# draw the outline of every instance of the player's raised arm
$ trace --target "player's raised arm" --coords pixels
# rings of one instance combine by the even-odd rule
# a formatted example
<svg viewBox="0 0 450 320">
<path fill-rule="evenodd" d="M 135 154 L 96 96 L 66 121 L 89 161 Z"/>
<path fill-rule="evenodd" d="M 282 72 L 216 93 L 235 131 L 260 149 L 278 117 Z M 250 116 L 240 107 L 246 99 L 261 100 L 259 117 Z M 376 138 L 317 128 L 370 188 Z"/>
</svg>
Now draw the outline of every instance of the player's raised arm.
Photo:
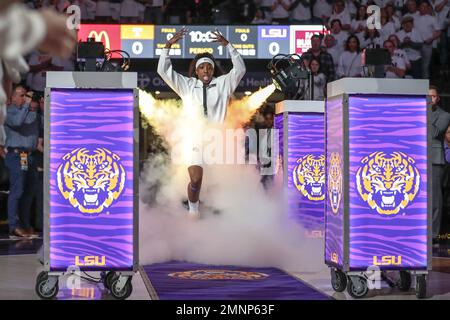
<svg viewBox="0 0 450 320">
<path fill-rule="evenodd" d="M 172 38 L 168 40 L 160 56 L 157 69 L 158 73 L 162 78 L 178 95 L 182 96 L 186 91 L 188 87 L 188 82 L 189 78 L 182 75 L 174 71 L 169 55 L 170 47 L 184 37 L 187 32 L 187 28 L 184 27 L 176 33 Z"/>
<path fill-rule="evenodd" d="M 245 75 L 246 69 L 243 58 L 239 53 L 236 48 L 234 48 L 230 42 L 216 29 L 216 30 L 213 34 L 212 40 L 219 43 L 223 46 L 227 48 L 230 54 L 233 65 L 233 67 L 228 74 L 225 75 L 225 84 L 227 85 L 228 93 L 230 94 L 234 92 L 244 75 Z"/>
</svg>

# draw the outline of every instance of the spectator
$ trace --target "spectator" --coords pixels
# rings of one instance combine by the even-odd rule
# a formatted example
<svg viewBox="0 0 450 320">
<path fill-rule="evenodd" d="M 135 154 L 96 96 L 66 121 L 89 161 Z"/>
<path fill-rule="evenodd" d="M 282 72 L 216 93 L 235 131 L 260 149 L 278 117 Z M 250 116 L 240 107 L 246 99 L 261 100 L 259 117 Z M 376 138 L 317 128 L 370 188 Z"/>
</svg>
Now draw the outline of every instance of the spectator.
<svg viewBox="0 0 450 320">
<path fill-rule="evenodd" d="M 8 107 L 6 123 L 6 142 L 7 152 L 5 162 L 10 174 L 10 193 L 8 199 L 8 209 L 9 233 L 11 238 L 20 237 L 33 237 L 39 235 L 32 230 L 30 222 L 30 210 L 36 184 L 36 170 L 34 158 L 32 153 L 36 148 L 38 140 L 40 122 L 37 113 L 36 105 L 25 105 L 25 89 L 21 86 L 17 86 L 14 91 L 12 98 L 12 104 Z"/>
<path fill-rule="evenodd" d="M 322 40 L 320 35 L 313 35 L 311 38 L 311 48 L 307 52 L 302 55 L 303 59 L 310 61 L 314 58 L 318 59 L 320 62 L 321 70 L 324 74 L 328 82 L 334 81 L 336 74 L 335 76 L 335 71 L 333 58 L 331 54 L 322 49 L 321 44 Z"/>
<path fill-rule="evenodd" d="M 345 2 L 342 0 L 337 0 L 334 4 L 333 8 L 333 12 L 331 16 L 330 17 L 330 21 L 337 20 L 339 20 L 341 24 L 341 28 L 346 31 L 349 31 L 351 28 L 351 17 L 349 12 L 346 8 L 345 6 Z"/>
<path fill-rule="evenodd" d="M 120 22 L 123 23 L 135 23 L 139 22 L 139 18 L 141 10 L 140 8 L 141 4 L 134 0 L 123 0 L 120 7 Z"/>
<path fill-rule="evenodd" d="M 313 93 L 314 95 L 312 100 L 320 101 L 324 101 L 325 100 L 326 88 L 327 80 L 325 75 L 321 70 L 321 65 L 320 60 L 314 57 L 310 60 L 309 65 L 310 70 L 313 75 L 314 88 Z"/>
<path fill-rule="evenodd" d="M 231 0 L 226 0 L 224 1 L 219 3 L 215 6 L 214 6 L 212 10 L 213 12 L 213 23 L 217 25 L 221 25 L 220 24 L 224 25 L 231 24 L 233 19 L 233 15 L 235 14 L 233 5 Z M 265 10 L 264 13 L 267 20 L 267 14 Z M 270 24 L 270 21 L 266 22 Z"/>
<path fill-rule="evenodd" d="M 410 73 L 412 77 L 418 79 L 422 77 L 422 60 L 421 49 L 423 40 L 419 32 L 414 28 L 413 19 L 410 15 L 402 19 L 402 27 L 403 29 L 398 32 L 397 35 L 400 41 L 400 48 L 404 49 L 411 64 L 411 68 Z"/>
<path fill-rule="evenodd" d="M 46 71 L 60 71 L 64 70 L 60 58 L 52 58 L 49 54 L 45 54 L 39 51 L 35 51 L 30 55 L 29 60 L 30 72 L 27 80 L 28 84 L 33 91 L 38 93 L 42 95 L 46 85 Z"/>
<path fill-rule="evenodd" d="M 334 70 L 337 70 L 339 59 L 341 52 L 337 47 L 336 42 L 334 38 L 331 34 L 329 34 L 325 36 L 324 41 L 326 49 L 326 52 L 330 54 L 332 57 L 334 66 Z M 328 80 L 331 81 L 335 79 L 333 79 Z"/>
<path fill-rule="evenodd" d="M 430 0 L 430 3 L 436 13 L 437 20 L 439 27 L 441 31 L 441 38 L 439 43 L 440 47 L 440 61 L 441 65 L 448 69 L 448 50 L 449 52 L 448 43 L 448 39 L 447 35 L 448 23 L 447 21 L 450 10 L 450 0 Z"/>
<path fill-rule="evenodd" d="M 445 133 L 444 145 L 445 155 L 445 159 L 448 165 L 450 162 L 450 124 Z"/>
<path fill-rule="evenodd" d="M 182 21 L 182 16 L 184 21 L 186 14 L 187 10 L 183 12 L 182 8 L 183 2 L 182 4 L 182 0 L 167 0 L 167 1 L 163 7 L 163 12 L 165 16 L 165 21 L 170 24 L 180 24 Z"/>
<path fill-rule="evenodd" d="M 289 13 L 288 11 L 290 6 L 288 0 L 273 0 L 272 5 L 272 24 L 289 24 Z"/>
<path fill-rule="evenodd" d="M 354 35 L 350 35 L 346 42 L 346 47 L 345 51 L 341 54 L 338 66 L 337 74 L 338 78 L 347 77 L 362 77 L 362 69 L 360 48 L 360 44 L 359 39 Z"/>
<path fill-rule="evenodd" d="M 336 50 L 337 48 L 341 54 L 345 49 L 346 40 L 347 40 L 349 35 L 348 32 L 342 30 L 342 25 L 340 20 L 336 19 L 330 22 L 331 32 L 336 42 Z"/>
<path fill-rule="evenodd" d="M 326 25 L 332 13 L 332 1 L 330 0 L 315 0 L 313 6 L 313 15 L 314 23 L 318 23 L 321 24 Z"/>
<path fill-rule="evenodd" d="M 357 6 L 354 4 L 356 3 L 359 7 L 360 3 L 360 1 L 354 0 L 344 0 L 346 10 L 349 12 L 351 18 L 353 18 L 356 16 L 357 10 Z"/>
<path fill-rule="evenodd" d="M 291 23 L 294 24 L 310 24 L 312 23 L 311 14 L 311 0 L 291 0 L 291 4 L 290 5 L 289 10 L 291 14 Z"/>
<path fill-rule="evenodd" d="M 414 20 L 415 21 L 416 19 L 420 14 L 418 10 L 417 9 L 417 5 L 416 0 L 407 0 L 406 5 L 407 11 L 403 16 L 403 18 L 408 17 L 412 17 Z"/>
<path fill-rule="evenodd" d="M 439 39 L 441 35 L 440 27 L 437 20 L 435 16 L 430 15 L 428 12 L 432 9 L 430 5 L 427 1 L 422 1 L 419 7 L 420 15 L 416 19 L 414 23 L 416 28 L 420 34 L 424 42 L 421 49 L 422 57 L 422 77 L 428 79 L 430 74 L 430 67 L 431 59 L 433 48 L 437 48 L 437 39 Z"/>
<path fill-rule="evenodd" d="M 120 22 L 121 4 L 122 0 L 109 0 L 110 4 L 111 12 L 111 20 L 116 23 L 118 23 Z"/>
<path fill-rule="evenodd" d="M 393 34 L 394 35 L 389 36 L 388 40 L 393 44 L 395 49 L 394 53 L 397 57 L 401 58 L 404 62 L 406 67 L 406 70 L 409 70 L 411 67 L 411 65 L 407 55 L 406 52 L 398 47 L 400 43 L 399 39 L 398 39 L 397 35 Z"/>
<path fill-rule="evenodd" d="M 150 23 L 154 24 L 159 25 L 163 24 L 163 21 L 162 8 L 164 4 L 164 0 L 145 0 L 144 2 L 145 8 L 144 19 L 144 23 Z"/>
<path fill-rule="evenodd" d="M 387 17 L 387 21 L 393 23 L 396 31 L 398 31 L 401 27 L 400 19 L 399 18 L 396 14 L 394 5 L 390 3 L 387 6 L 386 4 L 385 10 Z"/>
<path fill-rule="evenodd" d="M 407 0 L 393 0 L 393 3 L 395 11 L 395 15 L 400 18 L 402 17 L 402 14 L 407 2 Z"/>
<path fill-rule="evenodd" d="M 66 10 L 71 4 L 68 0 L 48 0 L 48 2 L 47 7 L 51 8 L 60 13 L 64 13 Z"/>
<path fill-rule="evenodd" d="M 443 198 L 442 181 L 445 166 L 444 149 L 444 136 L 450 123 L 450 114 L 444 111 L 440 106 L 440 100 L 438 88 L 434 86 L 430 86 L 429 90 L 429 94 L 431 98 L 431 107 L 432 111 L 431 116 L 431 128 L 430 128 L 432 139 L 431 151 L 432 153 L 432 202 L 432 232 L 433 242 L 435 242 L 439 235 L 441 225 L 442 217 Z"/>
<path fill-rule="evenodd" d="M 272 14 L 272 10 L 273 0 L 261 0 L 260 5 L 259 3 L 259 8 L 263 11 L 268 22 L 268 23 L 272 23 L 272 19 L 273 15 Z"/>
<path fill-rule="evenodd" d="M 108 23 L 112 22 L 112 15 L 113 13 L 110 2 L 105 0 L 97 0 L 96 6 L 95 17 L 95 21 L 99 23 Z"/>
<path fill-rule="evenodd" d="M 212 9 L 208 1 L 191 0 L 184 3 L 187 5 L 187 23 L 189 24 L 193 23 L 198 24 L 207 24 L 211 23 L 211 11 Z"/>
<path fill-rule="evenodd" d="M 380 8 L 384 8 L 387 4 L 392 3 L 392 0 L 374 0 L 375 5 L 379 6 Z"/>
<path fill-rule="evenodd" d="M 395 49 L 394 45 L 391 41 L 387 40 L 384 43 L 384 48 L 388 50 L 391 57 L 391 65 L 386 67 L 385 73 L 386 72 L 385 78 L 402 78 L 405 76 L 406 68 L 405 60 L 401 58 L 401 57 L 395 54 Z"/>
<path fill-rule="evenodd" d="M 92 21 L 95 19 L 96 3 L 95 1 L 89 0 L 76 0 L 72 3 L 80 7 L 80 9 L 81 21 L 86 22 Z"/>
<path fill-rule="evenodd" d="M 256 9 L 256 5 L 254 1 L 246 0 L 238 0 L 238 12 L 240 13 L 238 21 L 236 21 L 237 23 L 248 24 L 250 23 L 255 15 Z M 210 7 L 210 11 L 211 13 L 211 9 Z"/>
<path fill-rule="evenodd" d="M 361 34 L 364 32 L 367 26 L 367 17 L 368 19 L 367 10 L 367 6 L 363 5 L 362 5 L 358 8 L 357 13 L 355 19 L 352 20 L 351 25 L 351 29 L 352 33 L 357 34 L 355 35 Z"/>
<path fill-rule="evenodd" d="M 363 48 L 381 48 L 383 43 L 378 30 L 374 28 L 372 29 L 366 28 L 366 29 L 362 37 L 357 37 L 360 41 L 362 49 Z"/>
<path fill-rule="evenodd" d="M 4 123 L 6 115 L 6 104 L 12 92 L 12 82 L 20 82 L 20 73 L 25 73 L 29 70 L 23 56 L 38 45 L 52 54 L 56 56 L 66 56 L 72 51 L 76 42 L 76 35 L 74 31 L 66 28 L 66 17 L 56 14 L 53 10 L 45 9 L 38 11 L 32 10 L 25 6 L 12 2 L 0 2 L 0 20 L 3 23 L 0 29 L 0 41 L 3 45 L 0 48 L 0 152 L 2 155 L 5 142 Z"/>
<path fill-rule="evenodd" d="M 380 13 L 380 16 L 381 28 L 379 31 L 380 37 L 383 44 L 385 40 L 387 40 L 389 36 L 396 33 L 397 31 L 395 24 L 392 20 L 390 22 L 388 14 L 386 9 L 382 9 Z"/>
<path fill-rule="evenodd" d="M 251 24 L 267 24 L 269 23 L 266 18 L 265 16 L 265 12 L 259 8 L 258 8 L 255 13 L 255 16 L 251 22 Z"/>
<path fill-rule="evenodd" d="M 40 126 L 38 142 L 36 150 L 33 153 L 35 158 L 37 173 L 37 183 L 35 193 L 36 215 L 35 224 L 35 228 L 37 232 L 42 232 L 43 228 L 43 201 L 44 197 L 43 192 L 44 179 L 43 175 L 44 167 L 43 155 L 44 151 L 44 143 L 43 145 L 44 137 L 44 97 L 37 95 L 32 99 L 39 104 L 38 111 L 38 115 L 40 122 Z"/>
</svg>

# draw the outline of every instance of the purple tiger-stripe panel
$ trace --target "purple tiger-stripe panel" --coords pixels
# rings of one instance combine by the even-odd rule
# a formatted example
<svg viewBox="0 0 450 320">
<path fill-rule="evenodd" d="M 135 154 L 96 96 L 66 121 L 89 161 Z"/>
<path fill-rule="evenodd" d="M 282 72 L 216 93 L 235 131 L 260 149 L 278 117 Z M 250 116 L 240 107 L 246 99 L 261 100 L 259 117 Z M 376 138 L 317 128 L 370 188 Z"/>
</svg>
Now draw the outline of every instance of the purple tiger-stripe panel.
<svg viewBox="0 0 450 320">
<path fill-rule="evenodd" d="M 330 160 L 332 154 L 338 154 L 343 162 L 343 100 L 341 96 L 327 99 L 325 119 L 326 123 L 326 134 L 325 138 L 326 156 L 326 180 L 325 213 L 325 262 L 330 265 L 343 266 L 344 253 L 343 242 L 344 233 L 343 204 L 343 194 L 336 214 L 332 211 L 331 201 L 328 190 L 329 184 L 329 180 L 328 173 L 331 165 Z M 341 174 L 344 167 L 341 166 Z"/>
<path fill-rule="evenodd" d="M 133 265 L 133 138 L 133 90 L 94 90 L 52 89 L 50 101 L 50 212 L 50 270 L 62 270 L 74 265 L 76 256 L 81 262 L 81 270 L 115 269 L 130 270 Z M 78 148 L 85 148 L 92 153 L 98 148 L 105 148 L 120 157 L 118 161 L 125 170 L 125 181 L 123 190 L 117 199 L 108 207 L 96 214 L 81 212 L 62 196 L 57 184 L 57 169 L 63 162 L 62 157 Z M 85 257 L 95 257 L 99 260 L 93 265 L 86 263 Z M 101 264 L 103 257 L 105 264 Z"/>
<path fill-rule="evenodd" d="M 396 261 L 395 267 L 402 268 L 426 268 L 427 264 L 427 137 L 426 96 L 365 96 L 361 95 L 349 97 L 349 146 L 350 168 L 349 176 L 350 216 L 350 233 L 349 237 L 350 255 L 350 269 L 364 269 L 374 264 L 375 256 L 379 264 L 383 257 L 394 257 Z M 413 159 L 420 176 L 419 190 L 413 199 L 407 205 L 396 214 L 381 214 L 371 207 L 364 201 L 357 188 L 356 176 L 359 168 L 363 166 L 362 159 L 375 152 L 383 152 L 388 158 L 395 152 L 400 152 Z M 385 198 L 394 201 L 393 207 L 396 203 L 393 196 Z M 386 267 L 382 263 L 381 268 Z"/>
<path fill-rule="evenodd" d="M 307 232 L 319 232 L 323 235 L 324 225 L 324 200 L 313 201 L 304 196 L 296 187 L 293 180 L 293 176 L 298 160 L 308 155 L 313 155 L 315 160 L 324 155 L 324 115 L 321 113 L 289 113 L 288 118 L 288 130 L 289 134 L 288 141 L 288 179 L 289 201 L 289 216 L 303 225 Z M 322 189 L 325 193 L 325 184 Z"/>
</svg>

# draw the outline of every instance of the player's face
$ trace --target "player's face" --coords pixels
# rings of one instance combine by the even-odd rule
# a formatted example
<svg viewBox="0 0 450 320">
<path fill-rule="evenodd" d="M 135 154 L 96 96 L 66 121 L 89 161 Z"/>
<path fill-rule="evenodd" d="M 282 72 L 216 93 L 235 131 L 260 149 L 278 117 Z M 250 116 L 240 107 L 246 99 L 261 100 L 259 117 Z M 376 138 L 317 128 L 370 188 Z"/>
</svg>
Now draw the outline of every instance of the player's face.
<svg viewBox="0 0 450 320">
<path fill-rule="evenodd" d="M 214 69 L 212 65 L 206 62 L 204 62 L 199 65 L 196 70 L 196 73 L 199 79 L 205 84 L 209 84 L 209 83 L 212 79 L 214 73 Z"/>
</svg>

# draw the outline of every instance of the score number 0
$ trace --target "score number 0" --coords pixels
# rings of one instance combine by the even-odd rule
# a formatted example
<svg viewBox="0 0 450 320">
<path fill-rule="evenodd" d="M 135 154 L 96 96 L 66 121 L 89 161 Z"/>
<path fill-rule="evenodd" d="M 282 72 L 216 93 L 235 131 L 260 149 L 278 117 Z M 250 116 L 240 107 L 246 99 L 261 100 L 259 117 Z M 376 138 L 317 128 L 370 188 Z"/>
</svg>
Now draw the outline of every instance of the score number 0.
<svg viewBox="0 0 450 320">
<path fill-rule="evenodd" d="M 280 50 L 280 47 L 278 43 L 276 42 L 271 42 L 268 47 L 269 51 L 269 52 L 271 55 L 275 55 L 279 54 Z"/>
</svg>

